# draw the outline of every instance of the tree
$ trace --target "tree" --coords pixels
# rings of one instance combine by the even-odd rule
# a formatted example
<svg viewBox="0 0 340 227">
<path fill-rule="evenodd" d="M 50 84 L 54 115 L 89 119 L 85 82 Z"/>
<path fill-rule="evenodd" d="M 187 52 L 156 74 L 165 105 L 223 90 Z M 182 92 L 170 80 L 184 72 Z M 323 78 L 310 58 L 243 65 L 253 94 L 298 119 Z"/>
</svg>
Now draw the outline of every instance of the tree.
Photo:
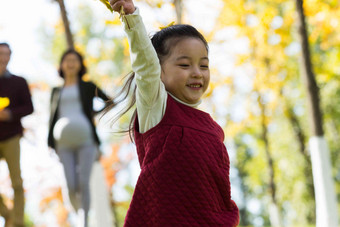
<svg viewBox="0 0 340 227">
<path fill-rule="evenodd" d="M 175 5 L 176 16 L 177 20 L 177 24 L 181 24 L 182 22 L 183 6 L 182 0 L 173 0 L 173 4 Z"/>
<path fill-rule="evenodd" d="M 261 112 L 261 121 L 262 131 L 260 137 L 262 141 L 264 144 L 264 148 L 268 167 L 267 168 L 269 172 L 269 192 L 271 199 L 270 207 L 269 211 L 271 215 L 270 216 L 271 226 L 276 227 L 280 227 L 281 225 L 281 218 L 279 205 L 277 199 L 277 186 L 275 182 L 275 174 L 274 163 L 269 144 L 268 127 L 268 120 L 266 114 L 266 105 L 264 100 L 262 100 L 262 96 L 260 93 L 258 96 L 258 104 L 260 108 Z"/>
<path fill-rule="evenodd" d="M 320 107 L 319 90 L 318 86 L 316 82 L 310 55 L 309 44 L 303 6 L 303 0 L 296 0 L 296 7 L 298 15 L 299 28 L 299 32 L 302 49 L 302 69 L 301 76 L 303 77 L 307 92 L 309 112 L 309 120 L 311 127 L 311 138 L 309 139 L 309 143 L 313 167 L 313 174 L 316 197 L 317 226 L 320 227 L 322 226 L 337 227 L 338 225 L 337 202 L 332 175 L 330 159 L 327 143 L 324 137 L 323 122 L 322 115 Z"/>
<path fill-rule="evenodd" d="M 183 15 L 184 11 L 183 6 L 183 0 L 169 0 L 169 1 L 173 7 L 174 5 L 176 17 L 176 23 L 179 24 L 183 23 Z M 146 2 L 150 7 L 156 8 L 160 8 L 162 5 L 166 4 L 166 1 L 162 0 L 151 1 L 149 0 L 145 0 L 142 2 Z M 141 1 L 143 0 L 138 0 Z"/>
<path fill-rule="evenodd" d="M 67 43 L 69 49 L 74 49 L 74 44 L 72 32 L 71 32 L 69 20 L 67 14 L 66 8 L 64 2 L 64 0 L 54 0 L 59 4 L 61 16 L 63 21 Z"/>
<path fill-rule="evenodd" d="M 257 215 L 265 221 L 268 213 L 271 225 L 275 225 L 272 216 L 282 216 L 282 220 L 290 224 L 304 224 L 313 223 L 315 219 L 315 212 L 313 208 L 314 194 L 310 187 L 310 181 L 311 171 L 310 164 L 305 157 L 304 143 L 303 136 L 306 130 L 305 125 L 300 123 L 300 117 L 303 123 L 304 113 L 297 112 L 297 108 L 304 109 L 302 102 L 304 98 L 297 75 L 297 55 L 287 52 L 294 42 L 296 38 L 292 32 L 295 18 L 291 16 L 294 9 L 294 3 L 280 0 L 273 1 L 226 1 L 216 26 L 221 29 L 226 26 L 232 26 L 239 34 L 240 39 L 247 38 L 248 50 L 238 56 L 239 67 L 252 68 L 245 73 L 249 74 L 247 83 L 252 85 L 244 96 L 246 100 L 247 115 L 242 119 L 234 122 L 230 121 L 226 124 L 227 136 L 242 135 L 249 140 L 249 136 L 255 141 L 250 145 L 255 155 L 244 161 L 248 167 L 248 176 L 242 171 L 243 182 L 250 188 L 249 192 L 253 198 L 259 199 L 266 209 Z M 274 215 L 269 212 L 270 201 L 276 201 L 279 215 Z M 293 209 L 298 214 L 295 218 L 288 215 Z M 234 94 L 232 98 L 241 99 L 239 94 Z M 277 183 L 276 187 L 270 186 L 271 182 Z M 260 187 L 271 189 L 259 191 Z M 267 120 L 265 125 L 260 117 Z M 262 136 L 265 131 L 267 136 Z M 231 105 L 226 109 L 232 109 Z M 292 108 L 292 112 L 286 110 Z M 264 166 L 264 160 L 268 160 Z M 236 81 L 236 77 L 231 77 Z M 298 134 L 294 132 L 300 130 Z"/>
</svg>

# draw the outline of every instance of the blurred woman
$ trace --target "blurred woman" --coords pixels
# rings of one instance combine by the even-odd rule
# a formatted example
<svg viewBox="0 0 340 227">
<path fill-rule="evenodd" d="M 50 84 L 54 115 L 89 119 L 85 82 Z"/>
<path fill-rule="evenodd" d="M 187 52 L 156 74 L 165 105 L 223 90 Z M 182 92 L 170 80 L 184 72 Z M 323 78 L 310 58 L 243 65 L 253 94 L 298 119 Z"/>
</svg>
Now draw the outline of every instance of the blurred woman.
<svg viewBox="0 0 340 227">
<path fill-rule="evenodd" d="M 64 83 L 62 87 L 54 87 L 51 94 L 49 130 L 48 137 L 48 145 L 55 150 L 59 157 L 64 169 L 68 190 L 70 200 L 75 211 L 82 209 L 84 213 L 84 227 L 88 226 L 88 213 L 90 206 L 90 192 L 89 183 L 92 166 L 98 154 L 98 146 L 100 143 L 94 123 L 94 114 L 100 112 L 93 109 L 93 98 L 98 97 L 104 101 L 106 107 L 108 104 L 109 97 L 92 82 L 86 82 L 81 79 L 86 72 L 86 68 L 84 64 L 82 55 L 73 49 L 69 49 L 62 55 L 58 72 L 60 77 L 64 78 Z"/>
</svg>

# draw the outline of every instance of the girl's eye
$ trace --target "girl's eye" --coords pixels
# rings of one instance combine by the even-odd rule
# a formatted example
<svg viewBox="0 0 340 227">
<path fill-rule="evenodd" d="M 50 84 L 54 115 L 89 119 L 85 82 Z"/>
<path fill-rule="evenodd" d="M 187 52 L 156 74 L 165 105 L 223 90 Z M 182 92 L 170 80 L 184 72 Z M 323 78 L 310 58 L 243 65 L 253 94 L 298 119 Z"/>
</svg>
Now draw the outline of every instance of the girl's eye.
<svg viewBox="0 0 340 227">
<path fill-rule="evenodd" d="M 199 67 L 206 69 L 210 68 L 209 67 L 208 65 L 202 65 Z"/>
<path fill-rule="evenodd" d="M 189 67 L 189 65 L 187 64 L 179 64 L 180 67 Z"/>
</svg>

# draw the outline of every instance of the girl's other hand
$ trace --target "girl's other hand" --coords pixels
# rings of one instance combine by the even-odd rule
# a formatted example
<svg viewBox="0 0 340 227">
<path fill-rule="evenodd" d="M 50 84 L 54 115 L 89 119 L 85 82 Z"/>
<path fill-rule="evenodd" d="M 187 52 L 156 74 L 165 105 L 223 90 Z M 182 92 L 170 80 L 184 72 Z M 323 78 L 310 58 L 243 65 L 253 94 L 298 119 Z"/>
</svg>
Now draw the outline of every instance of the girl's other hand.
<svg viewBox="0 0 340 227">
<path fill-rule="evenodd" d="M 111 6 L 114 11 L 120 13 L 121 8 L 122 6 L 125 14 L 130 14 L 134 13 L 135 9 L 135 7 L 132 0 L 109 0 L 109 2 Z"/>
</svg>

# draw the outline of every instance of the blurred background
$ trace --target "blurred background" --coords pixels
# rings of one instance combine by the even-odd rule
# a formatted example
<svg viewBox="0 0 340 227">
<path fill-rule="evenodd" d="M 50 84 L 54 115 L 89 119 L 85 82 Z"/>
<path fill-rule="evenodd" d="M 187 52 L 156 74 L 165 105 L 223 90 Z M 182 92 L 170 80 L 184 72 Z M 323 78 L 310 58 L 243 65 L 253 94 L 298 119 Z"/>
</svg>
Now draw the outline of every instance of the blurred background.
<svg viewBox="0 0 340 227">
<path fill-rule="evenodd" d="M 339 205 L 340 189 L 340 4 L 338 0 L 304 0 L 303 11 L 296 6 L 303 1 L 293 0 L 208 0 L 140 0 L 135 3 L 141 10 L 141 14 L 150 35 L 171 22 L 192 24 L 205 35 L 210 44 L 211 85 L 200 108 L 209 113 L 223 128 L 231 162 L 231 173 L 232 197 L 240 208 L 240 226 L 315 226 L 316 219 L 314 183 L 309 143 L 309 138 L 325 138 L 329 152 L 330 179 L 334 179 L 335 196 Z M 8 42 L 12 50 L 12 56 L 8 67 L 11 72 L 25 78 L 29 83 L 35 110 L 33 114 L 23 119 L 25 134 L 21 141 L 22 151 L 21 160 L 26 202 L 25 216 L 27 226 L 47 227 L 54 226 L 72 226 L 69 217 L 73 215 L 68 200 L 62 193 L 65 187 L 63 171 L 57 155 L 47 147 L 47 127 L 51 87 L 62 84 L 57 73 L 60 56 L 67 47 L 73 46 L 84 55 L 88 71 L 86 78 L 95 82 L 109 95 L 114 96 L 122 84 L 122 77 L 131 71 L 128 46 L 118 15 L 113 14 L 98 0 L 54 0 L 16 1 L 0 0 L 0 42 Z M 111 118 L 116 113 L 112 111 L 102 118 L 97 118 L 98 132 L 102 141 L 100 163 L 104 171 L 113 221 L 112 226 L 122 226 L 139 172 L 139 166 L 134 146 L 130 141 L 128 135 L 115 133 L 128 126 L 128 116 L 112 126 Z M 13 195 L 6 163 L 0 160 L 0 193 L 10 206 Z M 304 18 L 306 27 L 301 26 Z M 4 223 L 0 217 L 0 227 Z"/>
</svg>

